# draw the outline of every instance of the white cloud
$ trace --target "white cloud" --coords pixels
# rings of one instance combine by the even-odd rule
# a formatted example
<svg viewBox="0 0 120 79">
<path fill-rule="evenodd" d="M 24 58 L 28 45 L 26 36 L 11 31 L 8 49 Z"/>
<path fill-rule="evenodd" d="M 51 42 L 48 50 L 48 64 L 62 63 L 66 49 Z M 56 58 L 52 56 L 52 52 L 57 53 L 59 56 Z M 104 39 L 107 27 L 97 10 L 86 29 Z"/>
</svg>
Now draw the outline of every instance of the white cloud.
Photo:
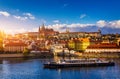
<svg viewBox="0 0 120 79">
<path fill-rule="evenodd" d="M 120 20 L 112 21 L 98 20 L 100 21 L 98 21 L 94 24 L 82 24 L 78 23 L 66 24 L 57 24 L 49 25 L 46 27 L 52 28 L 57 31 L 64 32 L 65 32 L 66 28 L 68 28 L 72 31 L 78 31 L 83 29 L 87 31 L 93 30 L 99 28 L 103 28 L 116 29 L 120 29 Z M 87 29 L 86 30 L 86 28 L 87 28 Z M 89 28 L 90 28 L 90 29 L 89 30 Z"/>
<path fill-rule="evenodd" d="M 69 27 L 74 28 L 79 27 L 84 28 L 89 26 L 93 26 L 95 24 L 86 24 L 74 23 L 75 24 L 66 25 Z"/>
<path fill-rule="evenodd" d="M 115 20 L 117 21 L 112 21 L 108 23 L 110 25 L 107 27 L 116 28 L 120 28 L 120 20 Z"/>
<path fill-rule="evenodd" d="M 37 27 L 37 24 L 39 27 L 39 23 L 42 22 L 40 23 L 46 23 L 46 20 L 42 19 L 38 20 L 41 22 L 39 22 L 38 23 L 33 21 L 34 20 L 31 20 L 29 19 L 35 19 L 35 17 L 30 13 L 25 13 L 20 16 L 14 15 L 9 14 L 9 13 L 4 11 L 0 11 L 0 15 L 1 15 L 8 17 L 8 18 L 4 19 L 0 18 L 0 23 L 1 21 L 0 26 L 1 30 L 2 28 L 8 31 L 5 32 L 9 32 L 13 33 L 18 32 L 33 31 L 37 31 L 38 29 L 38 28 L 33 28 L 33 29 L 31 28 L 35 26 Z M 116 29 L 120 29 L 120 20 L 109 21 L 101 20 L 100 20 L 93 24 L 87 24 L 75 23 L 67 24 L 69 23 L 62 24 L 61 25 L 59 20 L 57 20 L 52 21 L 56 24 L 46 26 L 49 28 L 52 28 L 57 31 L 64 32 L 65 32 L 67 27 L 68 29 L 69 27 L 70 31 L 80 31 L 80 30 L 84 31 L 83 28 L 87 31 L 91 31 L 89 30 L 93 29 L 94 32 L 94 28 L 103 28 L 103 29 L 107 27 L 108 28 Z M 80 17 L 82 20 L 82 18 L 86 17 L 86 14 L 82 14 Z M 28 21 L 24 21 L 26 20 L 30 20 L 29 23 Z M 12 16 L 10 17 L 7 16 Z M 89 29 L 90 27 L 91 29 Z M 13 19 L 14 18 L 16 19 Z M 19 20 L 16 20 L 17 19 Z M 22 21 L 19 21 L 20 20 Z M 29 29 L 31 30 L 28 30 Z"/>
<path fill-rule="evenodd" d="M 55 23 L 59 23 L 61 21 L 57 20 L 52 21 Z"/>
<path fill-rule="evenodd" d="M 97 21 L 97 26 L 102 27 L 106 26 L 106 24 L 107 24 L 105 20 L 101 20 Z"/>
<path fill-rule="evenodd" d="M 32 16 L 32 14 L 30 13 L 23 13 L 23 15 Z"/>
<path fill-rule="evenodd" d="M 108 21 L 103 20 L 99 20 L 99 22 L 98 20 L 96 26 L 100 27 L 104 28 L 102 27 L 113 28 L 120 28 L 120 20 L 110 21 L 106 22 Z"/>
<path fill-rule="evenodd" d="M 16 16 L 14 15 L 13 17 L 19 20 L 20 20 L 24 21 L 28 19 L 28 17 L 26 17 Z"/>
<path fill-rule="evenodd" d="M 81 14 L 80 17 L 80 19 L 82 19 L 86 17 L 88 15 L 84 14 Z"/>
<path fill-rule="evenodd" d="M 9 13 L 5 11 L 0 11 L 0 15 L 6 16 L 6 17 L 10 16 L 10 13 Z"/>
<path fill-rule="evenodd" d="M 36 18 L 30 13 L 23 13 L 23 16 L 18 16 L 14 15 L 13 17 L 19 20 L 20 20 L 24 21 L 29 19 L 34 20 Z"/>
<path fill-rule="evenodd" d="M 34 20 L 36 18 L 30 13 L 24 13 L 22 14 L 28 17 L 28 18 Z"/>
<path fill-rule="evenodd" d="M 34 20 L 36 18 L 33 16 L 28 18 L 30 18 L 30 19 Z"/>
<path fill-rule="evenodd" d="M 78 23 L 75 23 L 71 24 L 59 24 L 49 25 L 46 27 L 53 28 L 55 30 L 62 32 L 64 32 L 66 29 L 67 28 L 71 29 L 71 31 L 75 31 L 76 29 L 79 30 L 80 28 L 91 27 L 89 26 L 94 26 L 96 24 L 82 24 Z"/>
</svg>

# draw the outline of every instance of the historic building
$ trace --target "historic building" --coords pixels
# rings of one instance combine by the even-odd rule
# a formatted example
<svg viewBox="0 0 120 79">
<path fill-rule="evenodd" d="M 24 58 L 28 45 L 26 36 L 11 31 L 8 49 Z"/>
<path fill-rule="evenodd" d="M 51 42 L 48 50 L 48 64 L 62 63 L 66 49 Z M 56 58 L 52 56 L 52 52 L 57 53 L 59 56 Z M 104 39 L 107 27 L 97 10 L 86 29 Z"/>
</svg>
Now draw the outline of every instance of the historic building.
<svg viewBox="0 0 120 79">
<path fill-rule="evenodd" d="M 47 40 L 51 39 L 58 36 L 56 35 L 60 33 L 57 31 L 55 31 L 51 28 L 45 28 L 44 23 L 43 25 L 39 27 L 38 34 L 38 39 L 41 40 L 46 40 L 47 38 Z"/>
<path fill-rule="evenodd" d="M 66 31 L 66 32 L 59 33 L 59 35 L 58 35 L 60 39 L 64 39 L 77 38 L 84 38 L 89 37 L 87 38 L 94 39 L 94 41 L 96 37 L 96 40 L 100 40 L 102 35 L 101 36 L 101 31 L 99 29 L 98 32 L 69 32 L 68 28 Z"/>
<path fill-rule="evenodd" d="M 9 42 L 3 45 L 4 51 L 5 52 L 15 52 L 15 53 L 19 52 L 23 52 L 26 47 L 27 49 L 27 44 L 23 43 L 25 42 L 18 41 L 16 42 Z"/>
<path fill-rule="evenodd" d="M 115 53 L 115 52 L 119 53 L 120 51 L 120 47 L 115 43 L 101 43 L 99 44 L 95 44 L 88 46 L 86 50 L 85 51 L 85 52 L 90 53 Z"/>
<path fill-rule="evenodd" d="M 57 39 L 57 35 L 60 33 L 57 31 L 55 31 L 51 28 L 46 28 L 44 25 L 44 24 L 38 28 L 38 32 L 29 32 L 21 33 L 14 35 L 20 38 L 25 38 L 33 40 L 46 40 L 47 39 L 48 40 L 56 37 Z"/>
<path fill-rule="evenodd" d="M 68 41 L 68 47 L 71 49 L 73 49 L 77 51 L 84 51 L 87 47 L 88 46 L 90 45 L 90 40 L 87 38 L 79 38 L 77 39 L 73 39 Z"/>
</svg>

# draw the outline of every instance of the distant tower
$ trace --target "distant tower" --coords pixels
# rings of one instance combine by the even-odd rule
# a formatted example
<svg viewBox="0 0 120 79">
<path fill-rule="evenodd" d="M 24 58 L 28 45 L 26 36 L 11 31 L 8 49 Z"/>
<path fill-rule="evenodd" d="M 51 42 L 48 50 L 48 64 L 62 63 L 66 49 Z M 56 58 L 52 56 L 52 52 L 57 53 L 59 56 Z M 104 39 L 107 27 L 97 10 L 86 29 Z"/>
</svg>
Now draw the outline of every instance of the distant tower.
<svg viewBox="0 0 120 79">
<path fill-rule="evenodd" d="M 98 28 L 98 33 L 97 38 L 98 36 L 99 40 L 102 38 L 101 30 L 99 29 Z"/>
<path fill-rule="evenodd" d="M 99 29 L 98 30 L 98 31 L 101 35 L 101 30 Z"/>
<path fill-rule="evenodd" d="M 38 33 L 39 33 L 41 29 L 39 25 Z"/>
<path fill-rule="evenodd" d="M 44 32 L 45 29 L 44 22 L 41 27 L 41 31 L 42 29 Z"/>
<path fill-rule="evenodd" d="M 66 33 L 69 33 L 69 28 L 66 28 Z"/>
<path fill-rule="evenodd" d="M 69 28 L 66 28 L 67 38 L 68 40 L 70 37 L 69 32 Z"/>
</svg>

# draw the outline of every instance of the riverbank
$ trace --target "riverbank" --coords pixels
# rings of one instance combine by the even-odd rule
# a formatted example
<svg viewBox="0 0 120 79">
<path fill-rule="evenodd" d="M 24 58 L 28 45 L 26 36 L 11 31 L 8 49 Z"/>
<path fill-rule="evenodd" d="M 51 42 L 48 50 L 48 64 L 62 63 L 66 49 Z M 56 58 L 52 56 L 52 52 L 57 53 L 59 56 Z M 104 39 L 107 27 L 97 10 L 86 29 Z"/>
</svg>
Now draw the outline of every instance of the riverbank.
<svg viewBox="0 0 120 79">
<path fill-rule="evenodd" d="M 88 58 L 120 58 L 120 53 L 75 53 L 75 55 L 63 55 L 66 57 L 75 57 Z M 25 57 L 32 58 L 53 58 L 54 57 L 53 54 L 43 53 L 45 54 L 29 54 L 26 56 L 25 56 L 21 53 L 17 54 L 0 54 L 0 58 L 27 58 Z M 64 57 L 62 55 L 59 57 Z"/>
<path fill-rule="evenodd" d="M 54 56 L 51 54 L 29 54 L 26 56 L 25 56 L 21 53 L 17 54 L 0 54 L 0 58 L 27 58 L 25 57 L 30 58 L 50 58 Z"/>
<path fill-rule="evenodd" d="M 25 56 L 22 54 L 0 54 L 0 58 L 20 58 Z"/>
<path fill-rule="evenodd" d="M 89 58 L 120 58 L 120 53 L 76 53 L 78 57 Z"/>
<path fill-rule="evenodd" d="M 75 53 L 74 55 L 66 54 L 63 55 L 62 53 L 60 56 L 60 54 L 57 56 L 62 57 L 74 57 L 87 58 L 120 58 L 120 53 L 87 53 L 83 52 L 81 53 Z"/>
</svg>

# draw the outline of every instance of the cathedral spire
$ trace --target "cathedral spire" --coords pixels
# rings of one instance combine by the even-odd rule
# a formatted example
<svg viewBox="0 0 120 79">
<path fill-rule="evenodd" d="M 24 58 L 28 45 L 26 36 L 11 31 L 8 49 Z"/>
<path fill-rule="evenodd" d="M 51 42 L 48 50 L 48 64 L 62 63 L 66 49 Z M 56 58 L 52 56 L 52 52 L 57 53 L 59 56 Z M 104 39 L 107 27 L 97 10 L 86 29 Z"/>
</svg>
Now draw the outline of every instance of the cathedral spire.
<svg viewBox="0 0 120 79">
<path fill-rule="evenodd" d="M 45 30 L 44 22 L 41 27 L 41 30 Z"/>
<path fill-rule="evenodd" d="M 100 27 L 98 30 L 99 33 L 101 33 Z"/>
<path fill-rule="evenodd" d="M 42 26 L 44 26 L 44 23 L 42 23 Z"/>
<path fill-rule="evenodd" d="M 66 28 L 66 33 L 69 33 L 69 28 Z"/>
<path fill-rule="evenodd" d="M 41 29 L 40 30 L 40 25 L 38 31 L 39 33 Z"/>
</svg>

